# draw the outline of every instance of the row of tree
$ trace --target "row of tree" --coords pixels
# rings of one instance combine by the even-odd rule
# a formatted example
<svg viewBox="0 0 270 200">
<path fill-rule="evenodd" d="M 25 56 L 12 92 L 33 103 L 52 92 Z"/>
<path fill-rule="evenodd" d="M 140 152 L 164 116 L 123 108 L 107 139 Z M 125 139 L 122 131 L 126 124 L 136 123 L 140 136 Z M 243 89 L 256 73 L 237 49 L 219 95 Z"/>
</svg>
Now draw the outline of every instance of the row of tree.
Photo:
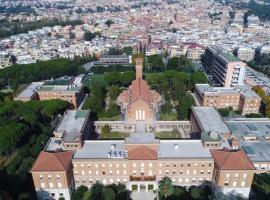
<svg viewBox="0 0 270 200">
<path fill-rule="evenodd" d="M 71 26 L 82 24 L 83 22 L 79 20 L 63 20 L 55 19 L 53 20 L 46 20 L 30 22 L 20 22 L 14 21 L 16 22 L 10 22 L 4 21 L 1 23 L 0 24 L 0 38 L 8 37 L 9 36 L 18 34 L 22 33 L 26 33 L 29 31 L 38 29 L 49 26 L 52 27 L 57 25 L 64 26 L 69 25 L 73 25 Z"/>
<path fill-rule="evenodd" d="M 2 195 L 15 199 L 19 199 L 20 193 L 25 193 L 28 195 L 28 199 L 31 199 L 34 195 L 31 177 L 29 171 L 34 161 L 48 140 L 51 135 L 53 130 L 52 123 L 55 117 L 58 117 L 58 114 L 62 114 L 70 105 L 69 103 L 59 100 L 50 100 L 48 101 L 30 101 L 26 102 L 14 101 L 8 101 L 0 103 L 0 177 L 0 200 Z"/>
<path fill-rule="evenodd" d="M 7 86 L 5 85 L 17 86 L 21 84 L 29 83 L 33 81 L 38 81 L 46 79 L 54 78 L 66 75 L 76 75 L 84 72 L 84 70 L 79 64 L 81 63 L 77 63 L 73 61 L 66 59 L 54 59 L 56 60 L 44 61 L 43 61 L 31 64 L 23 65 L 14 65 L 0 70 L 0 86 Z"/>
<path fill-rule="evenodd" d="M 129 200 L 130 198 L 130 192 L 127 190 L 125 185 L 123 184 L 113 184 L 105 186 L 102 184 L 98 182 L 94 183 L 90 189 L 90 190 L 85 186 L 80 186 L 73 194 L 71 199 L 74 200 Z"/>
</svg>

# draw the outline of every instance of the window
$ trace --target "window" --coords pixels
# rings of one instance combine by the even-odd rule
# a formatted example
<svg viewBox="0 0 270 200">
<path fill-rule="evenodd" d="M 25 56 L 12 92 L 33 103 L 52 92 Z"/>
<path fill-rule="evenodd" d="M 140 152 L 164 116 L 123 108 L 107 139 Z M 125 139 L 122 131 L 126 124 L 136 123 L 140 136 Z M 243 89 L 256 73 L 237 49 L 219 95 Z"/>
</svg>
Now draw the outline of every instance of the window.
<svg viewBox="0 0 270 200">
<path fill-rule="evenodd" d="M 83 174 L 81 175 L 85 175 L 85 172 L 84 171 L 80 172 Z"/>
<path fill-rule="evenodd" d="M 53 188 L 53 183 L 49 183 L 49 187 L 52 188 Z"/>
<path fill-rule="evenodd" d="M 164 165 L 160 164 L 159 163 L 159 167 L 162 167 Z"/>
<path fill-rule="evenodd" d="M 149 163 L 149 167 L 151 168 L 152 167 L 152 163 Z"/>
<path fill-rule="evenodd" d="M 119 175 L 119 170 L 116 171 L 117 175 Z"/>
<path fill-rule="evenodd" d="M 245 174 L 244 173 L 243 178 L 246 178 L 247 176 L 247 174 Z"/>
<path fill-rule="evenodd" d="M 40 187 L 43 188 L 45 188 L 45 183 L 40 183 Z"/>
<path fill-rule="evenodd" d="M 234 177 L 234 178 L 238 178 L 238 173 L 236 173 Z"/>
<path fill-rule="evenodd" d="M 174 164 L 173 167 L 176 167 L 176 164 Z"/>
<path fill-rule="evenodd" d="M 226 178 L 229 178 L 230 176 L 230 174 L 226 174 Z"/>
<path fill-rule="evenodd" d="M 141 167 L 144 167 L 144 163 L 141 163 Z"/>
<path fill-rule="evenodd" d="M 134 169 L 132 173 L 135 174 L 138 172 L 135 170 Z"/>
<path fill-rule="evenodd" d="M 198 166 L 197 162 L 196 164 L 195 162 L 194 166 Z"/>
<path fill-rule="evenodd" d="M 212 172 L 209 170 L 206 172 L 209 174 Z"/>
<path fill-rule="evenodd" d="M 166 166 L 167 167 L 171 166 L 167 163 Z"/>
<path fill-rule="evenodd" d="M 182 181 L 182 178 L 179 178 L 179 183 L 183 182 Z"/>
<path fill-rule="evenodd" d="M 112 175 L 112 170 L 110 170 L 109 174 Z"/>
<path fill-rule="evenodd" d="M 102 174 L 105 175 L 105 171 L 103 171 Z"/>
<path fill-rule="evenodd" d="M 43 176 L 41 175 L 38 176 L 40 177 L 38 178 L 43 179 Z"/>
<path fill-rule="evenodd" d="M 229 185 L 227 180 L 224 184 L 224 186 L 228 186 Z"/>
<path fill-rule="evenodd" d="M 88 171 L 88 174 L 91 175 L 93 173 L 90 171 Z"/>
<path fill-rule="evenodd" d="M 100 172 L 96 171 L 96 175 L 100 174 L 98 173 Z"/>
<path fill-rule="evenodd" d="M 169 170 L 166 170 L 166 174 L 169 174 Z"/>
<path fill-rule="evenodd" d="M 123 168 L 126 168 L 126 164 L 123 164 Z"/>
<path fill-rule="evenodd" d="M 196 175 L 197 173 L 196 169 L 195 171 L 194 169 L 193 174 Z"/>
<path fill-rule="evenodd" d="M 95 164 L 95 167 L 98 168 L 98 164 Z"/>
<path fill-rule="evenodd" d="M 181 174 L 183 174 L 183 171 L 181 170 L 178 172 Z"/>
<path fill-rule="evenodd" d="M 189 182 L 189 178 L 186 178 L 185 181 L 187 184 Z"/>
<path fill-rule="evenodd" d="M 81 167 L 84 167 L 84 164 L 81 164 Z"/>
<path fill-rule="evenodd" d="M 102 167 L 105 167 L 105 164 L 102 164 Z"/>
<path fill-rule="evenodd" d="M 91 164 L 88 164 L 88 167 L 91 167 Z"/>
<path fill-rule="evenodd" d="M 241 187 L 245 187 L 246 182 L 244 181 L 241 182 Z"/>
<path fill-rule="evenodd" d="M 51 175 L 48 175 L 48 179 L 51 179 Z"/>
<path fill-rule="evenodd" d="M 162 173 L 162 170 L 159 170 L 159 175 L 163 174 Z"/>
<path fill-rule="evenodd" d="M 237 186 L 237 182 L 233 182 L 233 187 L 236 187 Z"/>
<path fill-rule="evenodd" d="M 58 184 L 58 188 L 62 188 L 62 183 L 58 183 L 57 186 Z"/>
<path fill-rule="evenodd" d="M 133 167 L 136 167 L 136 163 L 133 163 Z"/>
<path fill-rule="evenodd" d="M 60 175 L 56 175 L 57 179 L 60 179 Z"/>
<path fill-rule="evenodd" d="M 116 167 L 119 168 L 119 164 L 116 164 Z"/>
<path fill-rule="evenodd" d="M 203 170 L 201 170 L 200 173 L 203 174 L 204 174 Z"/>
<path fill-rule="evenodd" d="M 189 170 L 188 169 L 186 173 L 187 173 L 188 176 L 189 174 Z"/>
<path fill-rule="evenodd" d="M 190 167 L 190 164 L 186 165 L 189 167 Z"/>
<path fill-rule="evenodd" d="M 126 175 L 126 170 L 125 171 L 124 169 L 123 174 Z"/>
</svg>

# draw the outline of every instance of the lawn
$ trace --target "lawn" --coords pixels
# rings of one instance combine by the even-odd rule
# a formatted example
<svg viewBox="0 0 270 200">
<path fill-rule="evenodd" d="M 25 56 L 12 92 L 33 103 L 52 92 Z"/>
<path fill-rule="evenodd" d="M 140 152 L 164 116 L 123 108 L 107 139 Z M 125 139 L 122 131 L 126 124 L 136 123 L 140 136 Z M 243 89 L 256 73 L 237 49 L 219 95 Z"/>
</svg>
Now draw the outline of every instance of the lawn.
<svg viewBox="0 0 270 200">
<path fill-rule="evenodd" d="M 107 84 L 107 83 L 104 79 L 105 74 L 92 74 L 94 75 L 89 75 L 85 81 L 84 86 L 89 87 L 90 87 L 93 81 L 95 81 L 99 82 L 103 85 L 106 86 Z"/>
<path fill-rule="evenodd" d="M 160 120 L 163 121 L 177 121 L 178 120 L 177 117 L 177 113 L 171 112 L 169 113 L 160 113 Z"/>
<path fill-rule="evenodd" d="M 155 133 L 155 137 L 159 139 L 181 139 L 181 134 L 177 131 L 160 131 L 162 132 L 157 132 Z"/>
<path fill-rule="evenodd" d="M 105 134 L 103 132 L 100 136 L 100 139 L 123 139 L 127 138 L 130 134 L 126 132 L 112 132 L 108 133 Z"/>
<path fill-rule="evenodd" d="M 101 117 L 97 120 L 100 121 L 120 121 L 121 119 L 121 115 L 117 115 L 109 118 L 107 117 Z"/>
</svg>

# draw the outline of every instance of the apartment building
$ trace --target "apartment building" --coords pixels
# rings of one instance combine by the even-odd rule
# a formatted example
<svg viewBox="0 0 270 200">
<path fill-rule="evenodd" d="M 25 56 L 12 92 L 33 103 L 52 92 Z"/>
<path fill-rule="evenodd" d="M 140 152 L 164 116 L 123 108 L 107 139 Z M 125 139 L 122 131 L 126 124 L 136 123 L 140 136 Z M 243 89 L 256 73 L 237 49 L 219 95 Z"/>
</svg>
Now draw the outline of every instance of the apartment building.
<svg viewBox="0 0 270 200">
<path fill-rule="evenodd" d="M 40 100 L 44 100 L 59 99 L 69 102 L 75 107 L 73 108 L 78 108 L 78 107 L 84 99 L 85 95 L 83 88 L 82 79 L 83 79 L 83 74 L 75 78 L 69 77 L 63 77 L 58 79 L 47 81 L 41 86 L 37 88 L 37 92 Z"/>
<path fill-rule="evenodd" d="M 51 153 L 42 151 L 39 155 L 32 168 L 30 172 L 32 175 L 33 181 L 37 196 L 37 199 L 58 199 L 63 196 L 66 200 L 71 199 L 71 195 L 75 185 L 74 185 L 72 161 L 73 153 L 72 151 L 60 152 L 55 152 Z"/>
<path fill-rule="evenodd" d="M 202 143 L 198 140 L 174 140 L 164 141 L 155 139 L 154 134 L 148 133 L 133 133 L 130 137 L 125 140 L 103 141 L 85 141 L 84 147 L 76 152 L 73 159 L 75 184 L 76 186 L 85 185 L 89 187 L 98 180 L 104 184 L 120 183 L 125 183 L 130 190 L 144 191 L 148 191 L 157 189 L 159 180 L 166 176 L 170 177 L 174 184 L 183 186 L 198 185 L 205 181 L 211 181 L 214 167 L 214 163 L 209 150 L 203 147 Z M 191 147 L 195 151 L 190 151 Z"/>
<path fill-rule="evenodd" d="M 38 100 L 39 98 L 37 93 L 37 89 L 45 83 L 43 82 L 33 82 L 28 85 L 22 90 L 14 97 L 14 101 L 23 101 Z"/>
<path fill-rule="evenodd" d="M 131 56 L 125 55 L 102 55 L 99 59 L 99 60 L 94 62 L 94 65 L 118 65 L 116 64 L 122 65 L 120 64 L 124 65 L 128 65 L 132 63 L 132 59 Z"/>
<path fill-rule="evenodd" d="M 209 48 L 208 46 L 203 57 L 203 64 L 206 69 L 207 72 L 213 76 L 213 82 L 218 86 L 229 87 L 243 84 L 245 74 L 245 70 L 246 64 L 238 59 L 238 58 L 227 52 L 223 49 L 221 47 L 215 46 L 210 46 Z"/>
<path fill-rule="evenodd" d="M 226 108 L 230 107 L 234 110 L 241 110 L 241 111 L 243 115 L 253 113 L 259 113 L 259 110 L 261 102 L 261 98 L 249 87 L 244 85 L 240 86 L 230 87 L 212 87 L 208 84 L 195 84 L 194 94 L 200 106 L 212 106 L 218 108 L 216 109 L 222 108 Z"/>
<path fill-rule="evenodd" d="M 213 183 L 218 187 L 222 188 L 224 193 L 229 193 L 233 191 L 237 191 L 237 192 L 245 197 L 249 197 L 250 189 L 252 184 L 253 178 L 255 172 L 255 168 L 253 164 L 246 154 L 243 150 L 236 150 L 232 151 L 228 150 L 211 150 L 211 153 L 215 162 L 214 172 L 213 177 Z"/>
</svg>

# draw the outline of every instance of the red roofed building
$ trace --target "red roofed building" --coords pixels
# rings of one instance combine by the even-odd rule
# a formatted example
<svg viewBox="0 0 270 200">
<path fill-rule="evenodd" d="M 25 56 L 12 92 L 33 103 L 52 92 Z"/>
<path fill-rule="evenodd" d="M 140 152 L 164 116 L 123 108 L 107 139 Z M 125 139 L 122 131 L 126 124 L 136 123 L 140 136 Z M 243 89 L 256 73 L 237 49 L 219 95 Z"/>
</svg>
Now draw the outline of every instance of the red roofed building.
<svg viewBox="0 0 270 200">
<path fill-rule="evenodd" d="M 73 151 L 57 152 L 53 153 L 42 151 L 39 155 L 33 166 L 31 170 L 33 180 L 38 199 L 58 199 L 63 196 L 67 200 L 71 198 L 71 194 L 74 189 L 74 184 L 72 163 Z"/>
<path fill-rule="evenodd" d="M 225 150 L 211 150 L 211 153 L 214 159 L 215 165 L 213 176 L 213 182 L 219 187 L 226 193 L 231 192 L 234 190 L 238 193 L 242 194 L 245 198 L 249 196 L 250 189 L 255 171 L 255 167 L 251 161 L 243 150 L 236 150 L 232 151 L 223 149 Z"/>
<path fill-rule="evenodd" d="M 157 151 L 156 151 L 153 149 L 151 149 L 143 145 L 138 145 L 138 146 L 132 149 L 128 152 L 128 160 L 157 160 Z"/>
<path fill-rule="evenodd" d="M 122 92 L 119 96 L 117 100 L 118 105 L 121 106 L 121 110 L 126 114 L 127 121 L 130 122 L 140 121 L 151 122 L 155 119 L 155 114 L 157 113 L 160 101 L 161 101 L 161 96 L 155 91 L 150 89 L 147 83 L 142 77 L 143 59 L 137 57 L 136 62 L 136 79 L 132 81 L 132 83 L 129 88 L 129 89 Z"/>
</svg>

